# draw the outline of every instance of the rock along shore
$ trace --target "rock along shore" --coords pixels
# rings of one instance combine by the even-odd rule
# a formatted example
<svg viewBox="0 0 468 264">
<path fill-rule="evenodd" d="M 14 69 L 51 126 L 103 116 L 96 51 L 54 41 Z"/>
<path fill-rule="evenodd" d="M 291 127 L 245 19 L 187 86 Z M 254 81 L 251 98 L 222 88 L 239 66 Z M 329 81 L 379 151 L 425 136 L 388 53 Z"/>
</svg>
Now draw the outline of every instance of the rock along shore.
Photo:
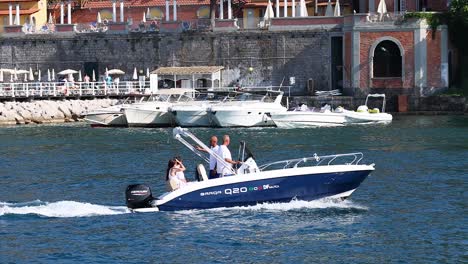
<svg viewBox="0 0 468 264">
<path fill-rule="evenodd" d="M 33 123 L 39 124 L 46 123 L 55 123 L 79 121 L 87 112 L 97 109 L 114 105 L 118 103 L 118 99 L 96 99 L 92 100 L 59 100 L 61 101 L 44 100 L 28 102 L 0 102 L 0 125 L 28 124 Z"/>
</svg>

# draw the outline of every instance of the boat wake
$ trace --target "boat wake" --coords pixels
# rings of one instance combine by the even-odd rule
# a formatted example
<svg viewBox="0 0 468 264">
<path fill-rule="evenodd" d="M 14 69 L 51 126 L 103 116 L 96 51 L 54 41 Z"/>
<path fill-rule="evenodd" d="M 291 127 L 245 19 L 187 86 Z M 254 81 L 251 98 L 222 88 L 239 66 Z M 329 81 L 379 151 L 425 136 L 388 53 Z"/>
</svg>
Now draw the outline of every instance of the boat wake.
<svg viewBox="0 0 468 264">
<path fill-rule="evenodd" d="M 108 215 L 115 215 L 129 213 L 130 211 L 124 206 L 109 206 L 92 204 L 73 201 L 60 201 L 48 203 L 37 200 L 32 202 L 16 203 L 0 202 L 0 216 L 15 215 L 36 215 L 46 217 L 55 217 L 59 218 L 76 217 L 84 217 Z"/>
<path fill-rule="evenodd" d="M 339 199 L 324 198 L 312 201 L 308 201 L 294 200 L 290 202 L 286 203 L 267 203 L 259 204 L 251 206 L 239 207 L 228 207 L 208 209 L 210 211 L 242 210 L 251 211 L 290 211 L 308 209 L 333 209 L 356 210 L 368 211 L 367 207 L 358 204 L 349 200 L 343 201 Z"/>
</svg>

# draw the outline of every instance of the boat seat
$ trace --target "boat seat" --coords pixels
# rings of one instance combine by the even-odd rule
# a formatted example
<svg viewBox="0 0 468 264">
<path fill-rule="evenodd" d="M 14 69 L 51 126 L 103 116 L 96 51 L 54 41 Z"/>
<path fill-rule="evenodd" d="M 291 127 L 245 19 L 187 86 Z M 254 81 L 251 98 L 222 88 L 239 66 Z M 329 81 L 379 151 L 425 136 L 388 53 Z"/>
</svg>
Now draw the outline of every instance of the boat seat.
<svg viewBox="0 0 468 264">
<path fill-rule="evenodd" d="M 207 175 L 206 170 L 203 164 L 198 164 L 197 167 L 197 171 L 200 176 L 200 181 L 206 181 L 208 180 L 208 176 Z"/>
</svg>

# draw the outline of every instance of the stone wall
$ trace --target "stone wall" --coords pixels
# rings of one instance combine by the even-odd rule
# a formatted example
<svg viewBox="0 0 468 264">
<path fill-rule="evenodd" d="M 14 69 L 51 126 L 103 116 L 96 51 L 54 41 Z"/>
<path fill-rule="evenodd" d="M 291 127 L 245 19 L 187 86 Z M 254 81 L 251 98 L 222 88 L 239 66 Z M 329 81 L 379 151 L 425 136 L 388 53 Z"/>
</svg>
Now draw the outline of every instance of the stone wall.
<svg viewBox="0 0 468 264">
<path fill-rule="evenodd" d="M 290 77 L 295 77 L 295 83 L 292 88 L 293 94 L 305 94 L 307 90 L 307 80 L 313 79 L 316 90 L 328 90 L 330 85 L 330 31 L 320 30 L 318 31 L 301 31 L 276 33 L 256 31 L 251 32 L 215 33 L 186 32 L 177 34 L 135 33 L 116 35 L 107 34 L 35 35 L 0 38 L 0 67 L 4 68 L 41 69 L 44 80 L 48 68 L 58 71 L 68 68 L 84 70 L 84 63 L 89 62 L 97 63 L 99 73 L 103 73 L 106 68 L 119 68 L 127 72 L 129 79 L 135 66 L 140 70 L 153 69 L 164 66 L 223 65 L 225 69 L 223 76 L 223 86 L 234 84 L 238 80 L 243 86 L 263 86 L 268 85 L 279 86 L 284 79 L 283 85 L 289 85 Z M 250 66 L 254 71 L 249 71 Z"/>
</svg>

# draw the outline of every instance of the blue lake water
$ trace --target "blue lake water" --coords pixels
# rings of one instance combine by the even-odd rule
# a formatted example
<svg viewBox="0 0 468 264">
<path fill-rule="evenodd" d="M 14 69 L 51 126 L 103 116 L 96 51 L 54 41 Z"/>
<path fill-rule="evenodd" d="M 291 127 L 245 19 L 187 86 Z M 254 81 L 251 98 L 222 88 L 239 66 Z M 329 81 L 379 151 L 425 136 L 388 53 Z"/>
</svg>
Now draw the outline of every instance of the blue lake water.
<svg viewBox="0 0 468 264">
<path fill-rule="evenodd" d="M 376 170 L 349 199 L 343 202 L 322 201 L 259 205 L 250 207 L 193 211 L 130 214 L 124 205 L 124 190 L 129 183 L 147 183 L 156 195 L 164 191 L 164 172 L 168 158 L 180 153 L 188 168 L 187 176 L 193 173 L 199 160 L 171 137 L 171 129 L 94 129 L 82 124 L 0 127 L 0 263 L 58 262 L 65 263 L 345 263 L 453 263 L 468 262 L 467 192 L 468 188 L 468 118 L 463 116 L 416 117 L 403 115 L 387 126 L 363 126 L 332 128 L 281 130 L 275 128 L 255 129 L 192 129 L 196 135 L 206 141 L 210 135 L 231 134 L 231 151 L 236 155 L 239 140 L 247 140 L 260 164 L 270 161 L 307 156 L 362 151 L 365 156 L 363 163 L 376 163 Z"/>
</svg>

